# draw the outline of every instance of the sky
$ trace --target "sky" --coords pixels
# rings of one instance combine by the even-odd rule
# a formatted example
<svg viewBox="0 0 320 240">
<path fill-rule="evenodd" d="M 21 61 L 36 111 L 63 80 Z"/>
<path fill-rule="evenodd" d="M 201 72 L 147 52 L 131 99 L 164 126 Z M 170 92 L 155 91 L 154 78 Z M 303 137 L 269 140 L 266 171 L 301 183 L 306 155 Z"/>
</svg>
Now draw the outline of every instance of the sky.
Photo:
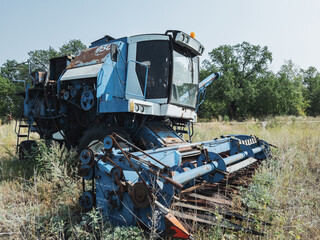
<svg viewBox="0 0 320 240">
<path fill-rule="evenodd" d="M 72 39 L 79 39 L 88 46 L 91 42 L 104 36 L 109 35 L 115 38 L 147 33 L 163 33 L 167 30 L 180 30 L 187 33 L 195 32 L 197 40 L 201 42 L 206 49 L 200 60 L 209 59 L 208 52 L 221 45 L 233 45 L 246 41 L 254 45 L 267 46 L 274 56 L 270 69 L 277 72 L 285 60 L 291 60 L 300 68 L 305 69 L 312 65 L 320 71 L 320 0 L 193 0 L 120 0 L 116 1 L 100 0 L 27 0 L 0 0 L 0 66 L 8 59 L 14 59 L 20 62 L 27 60 L 29 51 L 37 49 L 46 49 L 50 46 L 56 49 Z"/>
</svg>

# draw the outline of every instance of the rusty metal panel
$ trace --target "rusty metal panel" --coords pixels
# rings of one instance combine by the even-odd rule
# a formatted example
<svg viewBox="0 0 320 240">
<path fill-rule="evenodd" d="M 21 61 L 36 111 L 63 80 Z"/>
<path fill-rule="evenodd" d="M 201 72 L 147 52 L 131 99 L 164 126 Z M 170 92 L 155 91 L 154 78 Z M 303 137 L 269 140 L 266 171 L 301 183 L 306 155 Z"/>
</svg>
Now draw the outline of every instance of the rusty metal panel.
<svg viewBox="0 0 320 240">
<path fill-rule="evenodd" d="M 153 132 L 156 136 L 164 142 L 164 144 L 168 146 L 169 145 L 186 143 L 187 142 L 180 137 L 173 131 L 165 125 L 161 125 L 149 124 L 148 126 Z"/>
<path fill-rule="evenodd" d="M 92 48 L 87 49 L 81 52 L 80 55 L 76 56 L 75 58 L 67 68 L 67 69 L 79 67 L 96 64 L 102 63 L 105 61 L 105 57 L 110 53 L 110 44 L 106 44 L 108 45 L 104 45 Z"/>
</svg>

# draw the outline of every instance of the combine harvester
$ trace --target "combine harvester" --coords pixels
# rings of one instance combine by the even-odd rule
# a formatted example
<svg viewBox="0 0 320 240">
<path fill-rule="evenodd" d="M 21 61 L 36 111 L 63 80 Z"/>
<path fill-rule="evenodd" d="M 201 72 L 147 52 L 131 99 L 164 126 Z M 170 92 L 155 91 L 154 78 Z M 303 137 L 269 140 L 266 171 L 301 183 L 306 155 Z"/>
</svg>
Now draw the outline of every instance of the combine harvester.
<svg viewBox="0 0 320 240">
<path fill-rule="evenodd" d="M 79 173 L 83 178 L 83 193 L 80 199 L 80 205 L 88 210 L 95 207 L 101 210 L 108 221 L 116 225 L 128 226 L 137 225 L 149 229 L 156 229 L 158 233 L 180 238 L 192 238 L 193 225 L 187 223 L 194 222 L 212 225 L 216 224 L 216 211 L 223 215 L 222 227 L 258 234 L 254 230 L 232 223 L 230 219 L 253 221 L 232 211 L 231 203 L 226 194 L 232 184 L 237 182 L 240 176 L 253 172 L 259 161 L 266 159 L 269 152 L 269 144 L 253 136 L 239 135 L 230 135 L 209 141 L 192 143 L 193 124 L 196 120 L 196 112 L 204 97 L 207 86 L 219 77 L 219 73 L 214 73 L 199 83 L 199 57 L 205 48 L 194 38 L 194 34 L 189 35 L 179 31 L 168 31 L 164 34 L 147 34 L 117 39 L 107 36 L 92 43 L 90 47 L 75 57 L 68 56 L 51 59 L 48 73 L 40 72 L 33 74 L 33 86 L 28 86 L 24 98 L 24 115 L 17 126 L 19 154 L 21 159 L 35 142 L 28 140 L 20 142 L 20 137 L 30 137 L 19 132 L 21 128 L 28 127 L 28 132 L 33 131 L 38 133 L 42 139 L 60 141 L 71 147 L 78 147 L 80 156 Z M 220 184 L 228 179 L 228 184 Z M 182 136 L 188 136 L 186 141 Z"/>
</svg>

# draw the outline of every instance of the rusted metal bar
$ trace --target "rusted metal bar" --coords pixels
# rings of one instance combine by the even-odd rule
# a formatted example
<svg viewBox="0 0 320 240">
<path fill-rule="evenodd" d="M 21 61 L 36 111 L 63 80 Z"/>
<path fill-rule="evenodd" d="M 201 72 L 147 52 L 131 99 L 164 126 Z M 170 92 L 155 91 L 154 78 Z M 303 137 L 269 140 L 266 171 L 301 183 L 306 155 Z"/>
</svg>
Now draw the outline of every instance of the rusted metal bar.
<svg viewBox="0 0 320 240">
<path fill-rule="evenodd" d="M 163 175 L 161 173 L 157 172 L 154 170 L 150 168 L 149 171 L 155 175 L 157 175 L 158 173 L 159 177 L 163 178 L 163 179 L 179 189 L 182 189 L 184 186 L 174 181 L 173 179 Z"/>
<path fill-rule="evenodd" d="M 219 214 L 242 221 L 248 221 L 253 223 L 255 222 L 259 222 L 263 224 L 268 225 L 270 226 L 271 224 L 266 222 L 255 219 L 249 218 L 236 213 L 232 213 L 232 212 L 226 210 L 219 207 L 214 208 L 210 208 L 202 206 L 189 204 L 180 202 L 177 202 L 172 205 L 173 206 L 180 207 L 188 209 L 198 210 L 199 211 L 211 213 L 216 214 L 217 210 Z"/>
<path fill-rule="evenodd" d="M 251 229 L 249 229 L 244 227 L 230 222 L 226 220 L 222 220 L 224 221 L 218 223 L 218 222 L 215 216 L 210 216 L 202 214 L 197 214 L 191 215 L 177 211 L 171 210 L 171 213 L 175 216 L 179 218 L 181 218 L 193 221 L 200 223 L 204 223 L 209 225 L 218 226 L 223 228 L 228 229 L 239 231 L 243 231 L 249 233 L 262 236 L 265 234 Z"/>
<path fill-rule="evenodd" d="M 128 141 L 120 136 L 114 132 L 113 131 L 112 136 L 113 136 L 120 139 L 120 140 L 124 142 L 130 146 L 136 149 L 152 159 L 163 166 L 169 169 L 170 167 L 164 164 L 144 151 L 138 147 Z"/>
<path fill-rule="evenodd" d="M 192 194 L 188 194 L 188 196 L 198 199 L 201 199 L 212 202 L 219 204 L 229 205 L 231 206 L 233 205 L 232 201 L 224 199 L 219 199 L 219 200 L 215 198 L 212 197 L 208 197 L 200 194 L 194 193 L 190 193 Z"/>
<path fill-rule="evenodd" d="M 134 165 L 131 161 L 130 159 L 125 152 L 121 147 L 119 143 L 115 140 L 113 136 L 110 137 L 112 138 L 114 142 L 120 150 L 127 160 L 131 166 L 135 171 L 138 175 L 139 177 L 145 185 L 148 188 L 146 189 L 150 189 L 148 187 L 148 185 L 144 179 Z"/>
</svg>

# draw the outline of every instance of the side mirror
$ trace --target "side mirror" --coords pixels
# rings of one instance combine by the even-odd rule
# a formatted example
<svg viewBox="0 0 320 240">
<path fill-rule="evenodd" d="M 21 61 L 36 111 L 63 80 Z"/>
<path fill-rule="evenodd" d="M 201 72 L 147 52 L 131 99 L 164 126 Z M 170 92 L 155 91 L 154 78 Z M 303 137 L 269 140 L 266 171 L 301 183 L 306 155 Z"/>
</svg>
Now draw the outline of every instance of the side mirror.
<svg viewBox="0 0 320 240">
<path fill-rule="evenodd" d="M 118 45 L 116 44 L 111 44 L 110 49 L 111 60 L 114 62 L 117 62 L 118 49 Z"/>
</svg>

